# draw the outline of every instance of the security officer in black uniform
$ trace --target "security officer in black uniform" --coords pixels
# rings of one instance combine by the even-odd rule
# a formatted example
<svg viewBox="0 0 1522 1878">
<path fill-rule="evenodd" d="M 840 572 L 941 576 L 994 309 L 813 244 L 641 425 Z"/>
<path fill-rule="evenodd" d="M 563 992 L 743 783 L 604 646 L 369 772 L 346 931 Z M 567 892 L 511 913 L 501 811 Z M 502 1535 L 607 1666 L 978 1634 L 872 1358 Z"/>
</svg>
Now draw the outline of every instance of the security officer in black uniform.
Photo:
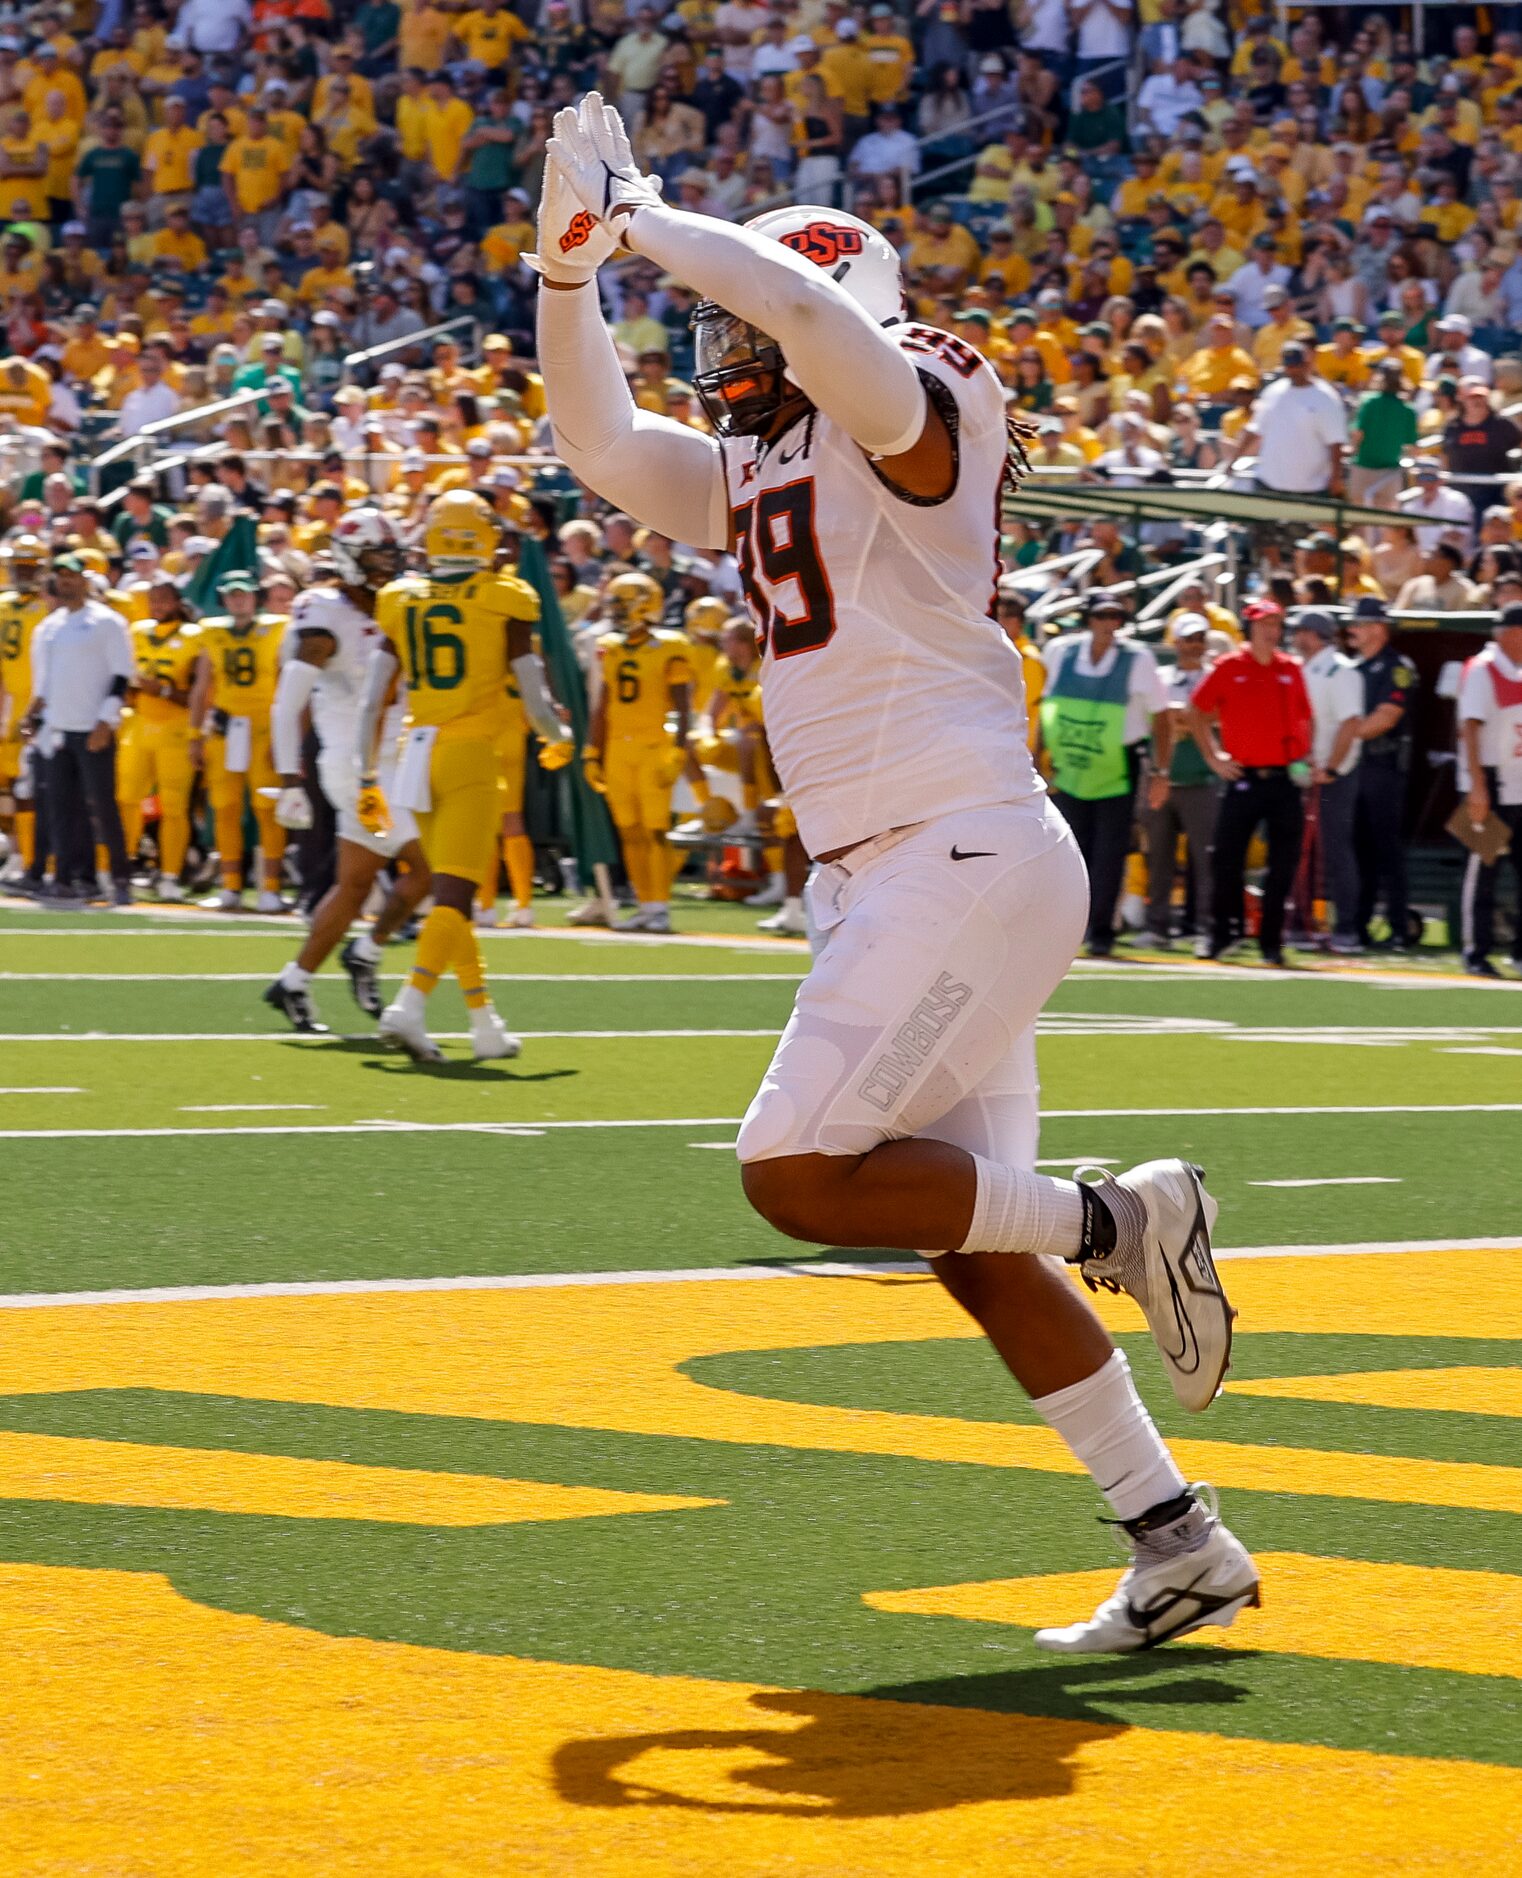
<svg viewBox="0 0 1522 1878">
<path fill-rule="evenodd" d="M 1355 604 L 1349 628 L 1364 686 L 1364 715 L 1357 732 L 1363 746 L 1356 772 L 1358 787 L 1355 834 L 1360 883 L 1358 925 L 1360 942 L 1369 944 L 1368 924 L 1382 896 L 1391 929 L 1389 949 L 1405 950 L 1408 940 L 1407 872 L 1404 821 L 1413 730 L 1412 715 L 1419 680 L 1413 662 L 1392 644 L 1392 626 L 1385 601 L 1373 596 L 1361 596 Z"/>
</svg>

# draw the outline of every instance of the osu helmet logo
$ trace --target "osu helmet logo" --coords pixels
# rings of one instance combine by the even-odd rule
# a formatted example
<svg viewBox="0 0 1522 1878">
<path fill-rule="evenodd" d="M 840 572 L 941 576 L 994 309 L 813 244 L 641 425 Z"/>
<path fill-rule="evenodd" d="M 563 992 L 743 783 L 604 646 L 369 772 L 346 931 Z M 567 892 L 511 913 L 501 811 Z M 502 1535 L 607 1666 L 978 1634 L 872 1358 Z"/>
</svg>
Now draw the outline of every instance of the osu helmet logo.
<svg viewBox="0 0 1522 1878">
<path fill-rule="evenodd" d="M 781 244 L 799 253 L 817 266 L 828 268 L 844 257 L 860 254 L 864 245 L 860 231 L 849 227 L 820 222 L 781 237 Z"/>
<path fill-rule="evenodd" d="M 586 243 L 597 224 L 594 218 L 585 210 L 580 210 L 571 220 L 559 241 L 560 251 L 564 254 Z"/>
</svg>

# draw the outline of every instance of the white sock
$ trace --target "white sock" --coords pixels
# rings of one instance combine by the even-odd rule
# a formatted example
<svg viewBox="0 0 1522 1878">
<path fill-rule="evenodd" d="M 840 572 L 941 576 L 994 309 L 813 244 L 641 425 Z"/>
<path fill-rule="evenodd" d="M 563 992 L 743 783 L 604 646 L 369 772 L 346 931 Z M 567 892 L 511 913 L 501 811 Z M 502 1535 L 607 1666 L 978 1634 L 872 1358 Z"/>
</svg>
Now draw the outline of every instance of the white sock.
<svg viewBox="0 0 1522 1878">
<path fill-rule="evenodd" d="M 781 870 L 775 870 L 770 873 L 768 885 L 771 889 L 785 892 L 785 877 Z"/>
<path fill-rule="evenodd" d="M 353 940 L 354 951 L 359 958 L 367 963 L 376 964 L 382 959 L 382 949 L 367 932 L 360 932 Z"/>
<path fill-rule="evenodd" d="M 292 960 L 282 969 L 279 982 L 289 990 L 303 990 L 309 985 L 312 974 Z"/>
<path fill-rule="evenodd" d="M 1071 1181 L 1054 1179 L 1029 1170 L 994 1162 L 973 1154 L 977 1180 L 974 1214 L 965 1242 L 956 1250 L 1044 1254 L 1069 1258 L 1079 1250 L 1083 1224 L 1083 1203 L 1078 1185 Z"/>
<path fill-rule="evenodd" d="M 784 900 L 782 910 L 783 914 L 800 918 L 804 917 L 802 896 L 796 895 L 787 895 Z"/>
<path fill-rule="evenodd" d="M 1118 1520 L 1130 1520 L 1184 1493 L 1188 1487 L 1136 1391 L 1125 1354 L 1117 1349 L 1097 1372 L 1077 1383 L 1032 1401 L 1033 1408 L 1054 1429 L 1091 1474 Z"/>
<path fill-rule="evenodd" d="M 424 993 L 409 982 L 403 985 L 396 1000 L 397 1006 L 404 1015 L 422 1020 L 426 1013 L 426 999 Z"/>
<path fill-rule="evenodd" d="M 669 904 L 665 901 L 651 901 L 641 903 L 641 911 L 659 915 L 667 913 Z"/>
</svg>

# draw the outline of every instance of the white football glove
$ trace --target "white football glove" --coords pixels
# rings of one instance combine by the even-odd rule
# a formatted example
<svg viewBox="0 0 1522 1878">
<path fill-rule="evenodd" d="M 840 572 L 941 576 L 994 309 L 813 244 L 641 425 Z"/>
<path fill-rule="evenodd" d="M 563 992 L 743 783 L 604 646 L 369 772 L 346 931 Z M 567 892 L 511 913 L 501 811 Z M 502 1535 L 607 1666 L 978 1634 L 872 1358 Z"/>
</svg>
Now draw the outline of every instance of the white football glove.
<svg viewBox="0 0 1522 1878">
<path fill-rule="evenodd" d="M 642 173 L 636 164 L 623 120 L 616 109 L 606 104 L 598 91 L 588 92 L 577 108 L 563 108 L 554 119 L 554 135 L 546 146 L 551 162 L 558 162 L 565 180 L 585 209 L 619 233 L 625 217 L 620 211 L 661 204 L 658 182 Z"/>
<path fill-rule="evenodd" d="M 304 789 L 297 787 L 285 787 L 276 792 L 268 789 L 261 790 L 261 795 L 275 795 L 274 818 L 277 824 L 286 830 L 299 832 L 309 830 L 313 825 L 313 813 L 310 801 Z"/>
<path fill-rule="evenodd" d="M 616 250 L 619 242 L 583 205 L 567 181 L 552 153 L 544 164 L 538 223 L 539 252 L 522 255 L 526 265 L 552 281 L 580 285 L 591 279 Z"/>
</svg>

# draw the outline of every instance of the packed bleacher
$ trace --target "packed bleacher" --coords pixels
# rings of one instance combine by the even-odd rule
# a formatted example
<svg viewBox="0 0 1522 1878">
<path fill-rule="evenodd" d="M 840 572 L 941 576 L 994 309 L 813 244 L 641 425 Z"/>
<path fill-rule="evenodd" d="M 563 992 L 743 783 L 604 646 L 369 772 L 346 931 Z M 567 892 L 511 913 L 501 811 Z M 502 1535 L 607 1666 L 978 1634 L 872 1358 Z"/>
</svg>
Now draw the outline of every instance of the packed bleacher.
<svg viewBox="0 0 1522 1878">
<path fill-rule="evenodd" d="M 676 628 L 696 598 L 739 605 L 735 569 L 609 519 L 557 468 L 533 353 L 533 220 L 552 113 L 595 84 L 624 110 L 638 155 L 682 207 L 737 220 L 785 200 L 849 209 L 880 228 L 903 256 L 912 311 L 983 351 L 1037 433 L 1034 482 L 1074 501 L 1007 504 L 1002 545 L 1011 608 L 1035 641 L 1073 626 L 1085 591 L 1111 588 L 1168 643 L 1179 615 L 1199 612 L 1229 645 L 1249 601 L 1340 610 L 1365 596 L 1412 620 L 1450 614 L 1480 629 L 1522 567 L 1522 44 L 1509 9 L 1266 8 L 1256 0 L 804 0 L 799 6 L 680 0 L 667 12 L 611 0 L 156 0 L 11 9 L 0 28 L 0 480 L 4 537 L 78 555 L 94 586 L 143 618 L 156 579 L 215 604 L 203 576 L 241 516 L 251 522 L 266 607 L 323 574 L 323 546 L 345 508 L 378 502 L 414 540 L 431 498 L 452 487 L 479 490 L 504 523 L 543 542 L 567 618 L 595 626 L 610 571 L 650 571 Z M 604 273 L 604 306 L 639 404 L 703 428 L 688 322 L 693 296 L 634 257 Z M 1268 500 L 1235 518 L 1146 507 L 1158 489 L 1226 489 Z M 1343 503 L 1320 519 L 1276 520 L 1278 497 Z M 1093 490 L 1129 493 L 1136 506 L 1085 504 Z"/>
</svg>

